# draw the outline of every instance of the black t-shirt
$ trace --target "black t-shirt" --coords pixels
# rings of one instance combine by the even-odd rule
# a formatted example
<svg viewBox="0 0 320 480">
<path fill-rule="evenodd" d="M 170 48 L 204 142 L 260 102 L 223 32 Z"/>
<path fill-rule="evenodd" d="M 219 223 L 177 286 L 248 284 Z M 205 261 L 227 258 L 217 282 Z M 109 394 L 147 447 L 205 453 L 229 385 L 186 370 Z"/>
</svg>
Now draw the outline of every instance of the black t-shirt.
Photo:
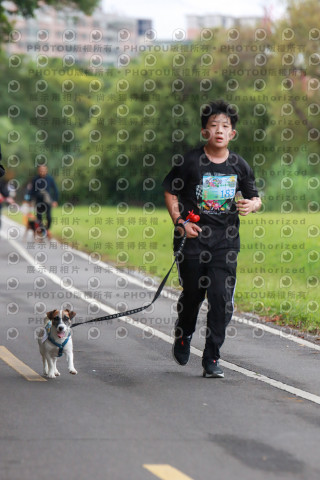
<svg viewBox="0 0 320 480">
<path fill-rule="evenodd" d="M 184 255 L 188 257 L 197 257 L 204 250 L 226 249 L 240 250 L 239 226 L 239 217 L 236 208 L 235 196 L 239 191 L 245 199 L 259 196 L 255 184 L 254 173 L 246 161 L 236 153 L 230 152 L 226 161 L 219 164 L 211 162 L 204 153 L 204 148 L 200 147 L 189 152 L 177 162 L 165 178 L 162 184 L 165 190 L 179 198 L 181 216 L 185 219 L 190 211 L 201 216 L 198 224 L 202 231 L 196 239 L 187 239 L 184 250 Z"/>
</svg>

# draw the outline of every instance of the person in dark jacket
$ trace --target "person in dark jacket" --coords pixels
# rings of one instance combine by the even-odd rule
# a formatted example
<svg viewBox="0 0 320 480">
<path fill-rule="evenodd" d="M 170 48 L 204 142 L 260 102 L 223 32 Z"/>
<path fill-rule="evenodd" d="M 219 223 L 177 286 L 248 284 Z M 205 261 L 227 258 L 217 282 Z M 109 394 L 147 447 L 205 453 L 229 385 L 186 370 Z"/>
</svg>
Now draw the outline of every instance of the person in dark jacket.
<svg viewBox="0 0 320 480">
<path fill-rule="evenodd" d="M 32 180 L 30 189 L 28 193 L 30 195 L 30 199 L 35 201 L 35 210 L 37 219 L 40 225 L 46 228 L 48 238 L 51 238 L 50 230 L 52 219 L 52 215 L 51 210 L 58 205 L 58 189 L 54 178 L 48 174 L 48 170 L 46 165 L 40 165 L 38 168 L 38 173 Z M 44 215 L 46 218 L 46 224 L 44 224 Z"/>
</svg>

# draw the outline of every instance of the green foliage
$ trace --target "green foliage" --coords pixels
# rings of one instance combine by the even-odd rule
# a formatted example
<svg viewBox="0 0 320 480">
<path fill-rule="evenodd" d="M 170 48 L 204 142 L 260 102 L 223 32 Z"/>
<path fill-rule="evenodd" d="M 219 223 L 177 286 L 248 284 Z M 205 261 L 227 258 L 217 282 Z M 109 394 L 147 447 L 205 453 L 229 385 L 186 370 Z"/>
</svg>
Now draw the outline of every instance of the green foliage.
<svg viewBox="0 0 320 480">
<path fill-rule="evenodd" d="M 319 187 L 320 183 L 317 175 L 312 175 L 312 172 L 305 157 L 299 156 L 294 159 L 289 157 L 276 162 L 269 169 L 264 171 L 263 183 L 262 179 L 258 179 L 258 186 L 261 180 L 261 188 L 260 195 L 262 195 L 267 211 L 279 211 L 285 215 L 293 211 L 298 212 L 306 212 L 313 214 L 319 212 Z"/>
<path fill-rule="evenodd" d="M 194 148 L 201 143 L 200 107 L 214 98 L 224 98 L 227 93 L 226 85 L 228 79 L 222 76 L 216 76 L 215 65 L 205 68 L 201 67 L 204 51 L 216 50 L 220 45 L 214 41 L 205 48 L 185 52 L 183 68 L 172 67 L 178 56 L 175 52 L 156 54 L 156 66 L 153 70 L 145 68 L 148 55 L 141 56 L 132 67 L 123 72 L 114 69 L 114 85 L 106 101 L 101 103 L 101 107 L 108 120 L 108 134 L 104 138 L 103 168 L 96 173 L 102 181 L 101 197 L 112 202 L 119 201 L 133 202 L 151 201 L 157 204 L 162 202 L 163 195 L 161 182 L 165 174 L 171 167 L 175 158 L 189 149 Z M 253 143 L 253 128 L 265 128 L 268 122 L 268 114 L 254 118 L 254 102 L 245 91 L 236 104 L 240 111 L 239 135 L 237 140 L 231 144 L 229 148 L 234 149 L 245 156 L 251 164 L 255 154 L 259 152 L 260 145 Z M 92 119 L 85 127 L 85 135 L 89 135 L 91 130 L 96 128 L 96 120 Z M 128 188 L 121 187 L 115 182 L 125 176 L 128 180 Z M 120 84 L 127 85 L 125 93 L 118 93 Z M 205 81 L 212 86 L 204 92 L 201 88 Z M 148 179 L 153 179 L 150 183 L 155 188 L 148 188 Z M 91 151 L 94 152 L 95 146 L 91 144 Z M 163 72 L 156 76 L 155 72 Z"/>
<path fill-rule="evenodd" d="M 309 188 L 319 168 L 320 144 L 317 140 L 316 113 L 320 103 L 319 89 L 313 88 L 319 77 L 318 67 L 312 55 L 318 51 L 312 36 L 320 15 L 315 0 L 306 0 L 301 2 L 290 2 L 286 17 L 273 25 L 262 25 L 255 28 L 245 28 L 213 30 L 207 40 L 201 39 L 191 43 L 154 46 L 137 56 L 129 58 L 130 64 L 93 71 L 80 66 L 70 69 L 63 66 L 61 59 L 51 59 L 46 67 L 37 66 L 29 58 L 21 56 L 20 66 L 10 65 L 4 54 L 0 60 L 0 89 L 2 101 L 0 111 L 3 138 L 9 138 L 10 132 L 17 131 L 21 137 L 19 142 L 8 141 L 3 147 L 6 157 L 18 156 L 20 160 L 14 173 L 21 185 L 20 199 L 23 195 L 23 188 L 38 161 L 48 161 L 50 169 L 57 179 L 62 194 L 61 201 L 109 204 L 124 202 L 135 205 L 151 202 L 157 205 L 163 205 L 162 180 L 177 157 L 187 150 L 200 144 L 200 107 L 214 98 L 225 98 L 239 109 L 238 135 L 229 148 L 238 152 L 253 166 L 267 210 L 275 209 L 281 211 L 281 195 L 289 196 L 294 209 L 306 210 L 317 201 L 317 189 Z M 286 188 L 282 180 L 291 176 L 294 182 L 291 190 Z M 17 116 L 10 113 L 13 106 L 20 110 Z M 40 131 L 47 131 L 47 138 L 42 140 Z M 24 2 L 24 8 L 30 8 L 34 4 Z M 295 200 L 294 196 L 303 196 L 304 200 Z"/>
<path fill-rule="evenodd" d="M 172 70 L 168 67 L 172 62 L 173 54 L 157 55 L 157 69 L 162 72 L 168 71 L 170 75 L 151 78 L 142 73 L 148 71 L 144 68 L 146 56 L 142 56 L 139 60 L 126 75 L 115 73 L 114 81 L 115 87 L 112 92 L 101 105 L 102 112 L 107 121 L 107 134 L 104 138 L 104 151 L 102 156 L 103 168 L 97 172 L 103 184 L 101 192 L 102 197 L 115 201 L 129 201 L 134 199 L 135 202 L 150 201 L 157 202 L 162 201 L 162 190 L 160 184 L 165 172 L 171 168 L 173 156 L 199 143 L 200 133 L 199 108 L 203 101 L 199 93 L 199 78 L 190 76 L 183 78 L 181 74 L 172 75 Z M 188 95 L 188 102 L 179 94 L 173 92 L 173 82 L 176 80 L 184 84 L 184 96 L 186 90 L 195 93 Z M 119 191 L 115 187 L 117 179 L 125 178 L 129 180 L 129 188 L 125 189 L 118 185 Z M 98 127 L 94 118 L 85 127 L 86 135 L 90 135 L 90 131 Z M 125 94 L 120 94 L 115 91 L 120 82 L 128 86 Z M 217 84 L 215 95 L 221 96 L 222 88 Z M 186 58 L 186 64 L 193 63 L 194 57 Z M 90 150 L 93 155 L 96 145 L 92 144 Z M 136 71 L 142 72 L 139 76 L 134 76 Z M 174 110 L 178 113 L 175 117 Z"/>
<path fill-rule="evenodd" d="M 273 91 L 272 116 L 279 121 L 272 124 L 269 130 L 279 148 L 279 153 L 291 153 L 304 152 L 306 157 L 315 153 L 319 154 L 319 136 L 316 130 L 318 126 L 317 117 L 319 113 L 319 55 L 318 50 L 320 13 L 317 0 L 307 0 L 301 1 L 289 0 L 286 16 L 275 24 L 272 38 L 277 48 L 270 57 L 270 66 L 277 74 L 270 77 L 270 85 Z"/>
<path fill-rule="evenodd" d="M 96 0 L 47 0 L 44 2 L 37 0 L 15 0 L 12 2 L 15 6 L 16 12 L 26 17 L 34 15 L 34 11 L 43 3 L 59 8 L 66 6 L 77 8 L 87 14 L 92 13 L 93 9 L 100 3 Z M 2 0 L 0 4 L 4 3 Z M 1 7 L 4 9 L 6 7 Z"/>
<path fill-rule="evenodd" d="M 99 4 L 99 0 L 45 0 L 44 2 L 37 0 L 13 0 L 12 2 L 14 5 L 15 13 L 20 14 L 25 17 L 30 17 L 34 16 L 34 11 L 43 3 L 53 6 L 56 8 L 67 6 L 77 8 L 89 15 L 91 14 L 95 7 Z M 8 36 L 12 28 L 11 21 L 12 9 L 7 6 L 7 3 L 2 0 L 0 2 L 0 43 L 8 40 Z"/>
<path fill-rule="evenodd" d="M 38 0 L 18 0 L 13 2 L 14 3 L 16 8 L 16 12 L 21 14 L 26 17 L 31 16 L 32 16 L 34 11 L 38 6 Z"/>
</svg>

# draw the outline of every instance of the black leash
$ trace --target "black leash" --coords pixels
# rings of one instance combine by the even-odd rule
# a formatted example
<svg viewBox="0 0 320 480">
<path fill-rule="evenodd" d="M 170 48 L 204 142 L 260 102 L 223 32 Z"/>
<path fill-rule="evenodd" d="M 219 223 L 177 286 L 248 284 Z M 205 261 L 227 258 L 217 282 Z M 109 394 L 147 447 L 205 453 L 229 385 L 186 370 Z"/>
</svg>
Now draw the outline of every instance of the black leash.
<svg viewBox="0 0 320 480">
<path fill-rule="evenodd" d="M 174 253 L 175 258 L 169 270 L 161 282 L 152 300 L 148 305 L 123 312 L 105 316 L 89 320 L 82 322 L 75 323 L 71 325 L 71 328 L 81 325 L 88 324 L 88 323 L 104 321 L 111 320 L 125 316 L 135 314 L 144 310 L 151 306 L 155 302 L 159 296 L 173 268 L 175 264 L 177 257 L 181 254 L 185 244 L 186 238 L 186 231 L 183 223 L 179 223 L 178 225 L 176 224 L 175 228 L 178 226 L 183 228 L 184 231 L 182 239 L 178 248 Z"/>
</svg>

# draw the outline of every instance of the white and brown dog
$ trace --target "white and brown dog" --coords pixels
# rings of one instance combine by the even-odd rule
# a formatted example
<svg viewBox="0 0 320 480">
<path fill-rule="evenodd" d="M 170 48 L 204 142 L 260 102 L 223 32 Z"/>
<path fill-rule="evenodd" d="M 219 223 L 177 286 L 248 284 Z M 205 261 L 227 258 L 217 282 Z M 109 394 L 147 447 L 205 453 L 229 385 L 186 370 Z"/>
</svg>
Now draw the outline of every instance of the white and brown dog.
<svg viewBox="0 0 320 480">
<path fill-rule="evenodd" d="M 73 360 L 73 344 L 71 334 L 71 328 L 72 318 L 77 314 L 74 312 L 68 309 L 64 310 L 54 310 L 50 312 L 47 312 L 47 316 L 44 331 L 39 335 L 38 339 L 39 347 L 43 362 L 43 374 L 49 378 L 54 378 L 60 374 L 56 366 L 57 358 L 61 357 L 64 352 L 66 354 L 68 367 L 69 372 L 74 375 L 77 374 L 77 370 L 75 370 Z"/>
</svg>

